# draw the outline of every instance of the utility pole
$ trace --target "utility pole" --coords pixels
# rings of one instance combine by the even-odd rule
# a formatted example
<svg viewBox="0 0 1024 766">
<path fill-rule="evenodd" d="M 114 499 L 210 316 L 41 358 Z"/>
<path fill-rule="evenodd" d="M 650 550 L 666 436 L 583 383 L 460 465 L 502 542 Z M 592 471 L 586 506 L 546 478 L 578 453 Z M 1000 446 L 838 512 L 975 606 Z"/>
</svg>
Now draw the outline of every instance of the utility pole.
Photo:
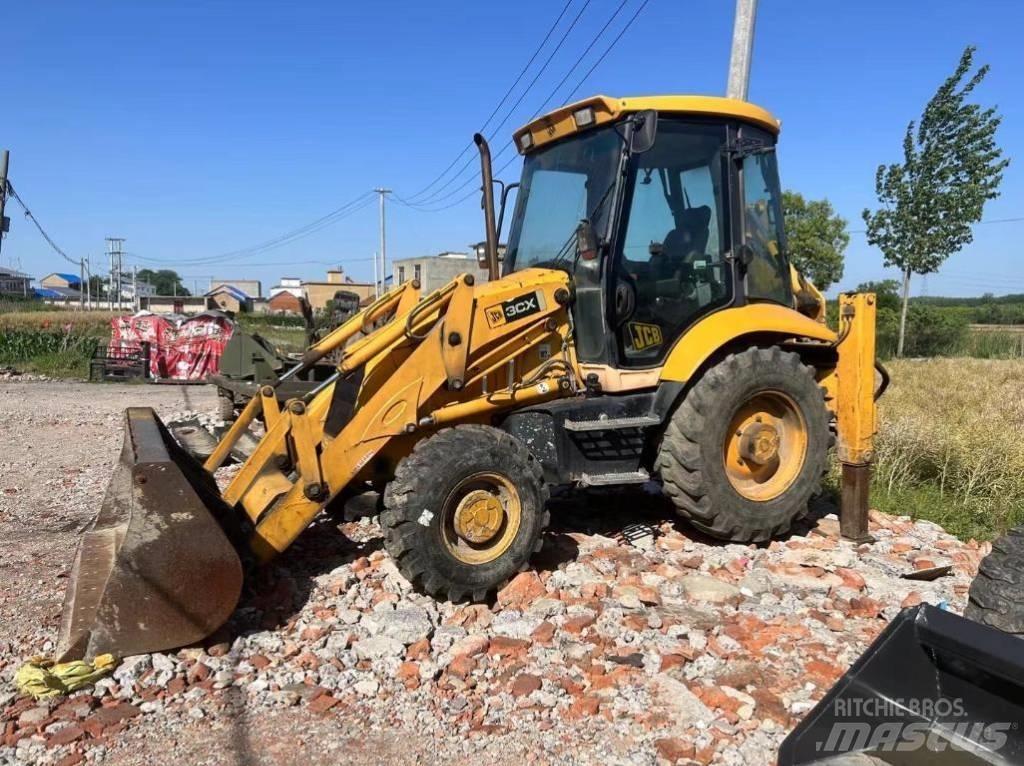
<svg viewBox="0 0 1024 766">
<path fill-rule="evenodd" d="M 381 294 L 386 292 L 387 265 L 386 244 L 385 215 L 385 198 L 387 194 L 391 193 L 391 190 L 386 188 L 375 188 L 374 191 L 379 194 L 379 214 L 380 236 L 380 259 L 381 269 L 380 274 Z"/>
<path fill-rule="evenodd" d="M 726 95 L 732 99 L 747 101 L 757 6 L 757 0 L 736 0 L 736 7 Z"/>
<path fill-rule="evenodd" d="M 9 230 L 9 219 L 6 218 L 4 212 L 7 193 L 7 183 L 9 163 L 9 151 L 5 149 L 0 152 L 0 250 L 2 246 L 3 235 Z"/>
<path fill-rule="evenodd" d="M 107 237 L 106 240 L 108 251 L 110 258 L 111 280 L 110 285 L 110 294 L 108 297 L 108 301 L 111 311 L 114 307 L 114 295 L 116 292 L 117 307 L 119 311 L 122 305 L 121 284 L 122 274 L 123 238 Z"/>
<path fill-rule="evenodd" d="M 140 301 L 138 293 L 137 265 L 133 267 L 133 287 L 132 291 L 134 312 L 138 312 L 140 305 Z"/>
<path fill-rule="evenodd" d="M 80 260 L 80 276 L 79 293 L 80 291 L 79 304 L 80 310 L 84 310 L 85 306 L 85 261 L 84 258 Z"/>
</svg>

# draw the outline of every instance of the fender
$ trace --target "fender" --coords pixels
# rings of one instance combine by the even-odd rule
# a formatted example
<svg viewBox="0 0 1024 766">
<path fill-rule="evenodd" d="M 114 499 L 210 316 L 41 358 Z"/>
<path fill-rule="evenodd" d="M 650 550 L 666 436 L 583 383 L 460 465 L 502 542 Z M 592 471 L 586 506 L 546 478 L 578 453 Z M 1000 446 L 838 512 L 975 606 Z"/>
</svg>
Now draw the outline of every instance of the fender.
<svg viewBox="0 0 1024 766">
<path fill-rule="evenodd" d="M 799 313 L 793 309 L 775 304 L 759 303 L 721 310 L 705 317 L 690 328 L 678 339 L 669 353 L 660 375 L 662 381 L 687 382 L 715 352 L 727 344 L 744 336 L 769 334 L 785 338 L 806 338 L 826 342 L 835 342 L 838 336 L 825 325 Z"/>
</svg>

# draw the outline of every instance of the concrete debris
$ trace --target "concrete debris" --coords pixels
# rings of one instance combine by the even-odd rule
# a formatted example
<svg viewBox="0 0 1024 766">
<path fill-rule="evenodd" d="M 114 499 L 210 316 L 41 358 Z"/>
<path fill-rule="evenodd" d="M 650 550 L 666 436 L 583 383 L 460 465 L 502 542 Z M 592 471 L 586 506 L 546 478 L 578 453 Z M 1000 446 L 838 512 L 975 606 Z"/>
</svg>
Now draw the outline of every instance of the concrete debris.
<svg viewBox="0 0 1024 766">
<path fill-rule="evenodd" d="M 490 605 L 438 603 L 410 589 L 381 547 L 381 531 L 373 515 L 346 522 L 324 516 L 254 582 L 228 624 L 200 646 L 127 658 L 93 689 L 42 704 L 10 695 L 12 673 L 25 658 L 51 647 L 77 532 L 94 514 L 121 444 L 121 407 L 156 400 L 158 412 L 202 420 L 215 404 L 211 391 L 186 389 L 130 386 L 89 388 L 118 394 L 79 415 L 67 410 L 68 385 L 32 384 L 43 402 L 28 415 L 10 390 L 26 385 L 6 382 L 0 389 L 0 438 L 24 447 L 0 457 L 0 472 L 18 495 L 1 494 L 0 525 L 14 543 L 4 554 L 10 580 L 0 601 L 0 763 L 76 764 L 153 764 L 173 751 L 178 762 L 234 763 L 239 756 L 236 739 L 243 730 L 251 753 L 282 752 L 272 763 L 418 761 L 550 762 L 771 764 L 780 741 L 903 606 L 928 601 L 962 611 L 971 577 L 989 546 L 957 540 L 934 525 L 872 512 L 873 546 L 856 546 L 840 540 L 834 514 L 807 521 L 786 538 L 758 547 L 711 542 L 675 519 L 665 501 L 649 491 L 559 495 L 552 503 L 552 527 L 532 570 L 516 575 Z M 915 561 L 951 567 L 945 577 L 908 580 L 901 575 L 927 569 Z M 46 424 L 46 435 L 33 439 L 31 426 Z M 19 535 L 30 523 L 38 536 Z"/>
</svg>

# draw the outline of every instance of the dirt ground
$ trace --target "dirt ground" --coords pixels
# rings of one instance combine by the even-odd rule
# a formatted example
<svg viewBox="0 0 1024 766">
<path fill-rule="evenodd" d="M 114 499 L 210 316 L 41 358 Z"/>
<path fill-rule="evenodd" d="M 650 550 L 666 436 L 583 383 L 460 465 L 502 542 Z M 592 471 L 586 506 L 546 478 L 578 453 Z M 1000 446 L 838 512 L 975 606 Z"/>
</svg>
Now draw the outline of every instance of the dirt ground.
<svg viewBox="0 0 1024 766">
<path fill-rule="evenodd" d="M 0 579 L 0 763 L 218 764 L 397 763 L 687 763 L 772 764 L 778 744 L 902 606 L 927 601 L 960 610 L 985 545 L 960 543 L 933 524 L 872 513 L 875 545 L 858 547 L 838 540 L 836 518 L 824 507 L 785 540 L 758 547 L 716 543 L 677 522 L 662 499 L 649 491 L 554 500 L 552 528 L 532 572 L 519 575 L 490 606 L 439 604 L 411 590 L 383 551 L 375 518 L 315 523 L 286 555 L 251 585 L 227 627 L 200 647 L 129 658 L 95 689 L 41 704 L 17 698 L 10 679 L 24 659 L 53 649 L 68 571 L 80 532 L 96 512 L 122 443 L 123 409 L 151 405 L 162 418 L 214 411 L 217 400 L 212 388 L 15 381 L 0 383 Z M 929 583 L 903 579 L 903 574 L 948 563 L 950 574 Z"/>
</svg>

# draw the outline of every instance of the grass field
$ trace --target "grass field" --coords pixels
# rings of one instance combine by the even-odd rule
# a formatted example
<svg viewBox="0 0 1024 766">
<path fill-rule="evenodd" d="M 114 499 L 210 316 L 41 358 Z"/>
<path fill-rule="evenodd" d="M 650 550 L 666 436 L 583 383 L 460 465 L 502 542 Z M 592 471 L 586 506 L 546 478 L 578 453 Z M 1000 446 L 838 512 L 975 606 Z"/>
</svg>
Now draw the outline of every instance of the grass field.
<svg viewBox="0 0 1024 766">
<path fill-rule="evenodd" d="M 1024 360 L 961 359 L 899 360 L 888 364 L 892 377 L 892 385 L 880 402 L 880 429 L 877 441 L 872 504 L 883 511 L 933 520 L 961 538 L 989 539 L 1024 521 Z"/>
<path fill-rule="evenodd" d="M 249 332 L 258 334 L 286 353 L 303 352 L 306 347 L 306 334 L 304 326 L 293 322 L 285 323 L 267 321 L 269 317 L 243 317 L 238 318 L 239 323 L 243 329 Z"/>
<path fill-rule="evenodd" d="M 58 377 L 84 378 L 88 376 L 89 361 L 98 345 L 106 343 L 110 336 L 110 321 L 117 313 L 99 311 L 87 312 L 60 310 L 16 310 L 0 312 L 0 365 L 10 365 L 20 370 Z"/>
</svg>

